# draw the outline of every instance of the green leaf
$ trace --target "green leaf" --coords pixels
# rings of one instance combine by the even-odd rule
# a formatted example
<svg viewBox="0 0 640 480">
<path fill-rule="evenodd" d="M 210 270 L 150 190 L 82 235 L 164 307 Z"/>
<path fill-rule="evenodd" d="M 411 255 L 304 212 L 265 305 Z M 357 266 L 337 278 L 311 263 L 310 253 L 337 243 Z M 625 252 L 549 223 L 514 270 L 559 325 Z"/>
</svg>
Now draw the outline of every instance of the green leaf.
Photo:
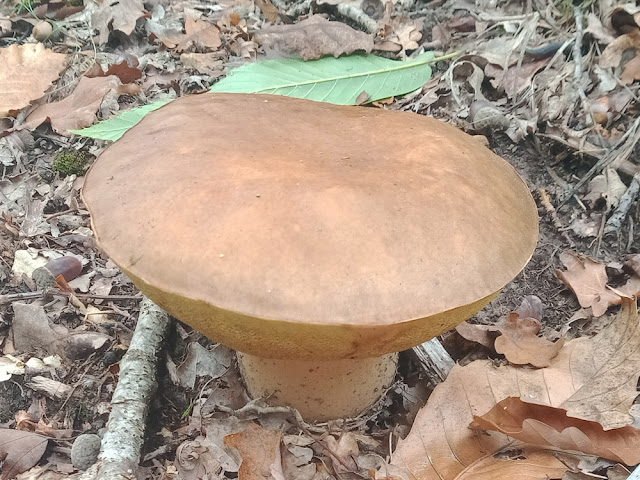
<svg viewBox="0 0 640 480">
<path fill-rule="evenodd" d="M 430 64 L 440 59 L 434 59 L 433 52 L 426 52 L 413 59 L 404 61 L 395 61 L 373 55 L 358 55 L 335 58 L 328 57 L 313 61 L 304 61 L 300 59 L 288 59 L 257 62 L 243 66 L 231 71 L 228 76 L 217 83 L 209 90 L 212 92 L 261 93 L 283 95 L 338 104 L 355 104 L 358 96 L 364 91 L 368 94 L 368 102 L 407 93 L 418 89 L 428 81 L 432 72 Z"/>
<path fill-rule="evenodd" d="M 404 94 L 416 90 L 425 84 L 431 76 L 432 70 L 430 64 L 450 58 L 458 53 L 435 58 L 432 52 L 426 52 L 413 59 L 404 61 L 391 60 L 373 55 L 358 55 L 335 58 L 329 57 L 313 61 L 304 61 L 300 59 L 288 59 L 257 62 L 236 68 L 211 88 L 211 92 L 275 94 L 338 104 L 355 104 L 359 95 L 365 91 L 368 95 L 367 102 Z M 129 110 L 118 116 L 81 130 L 71 130 L 72 133 L 92 138 L 115 141 L 121 137 L 127 130 L 135 125 L 148 113 L 169 102 L 162 101 Z"/>
<path fill-rule="evenodd" d="M 161 107 L 171 100 L 163 100 L 131 109 L 126 111 L 115 117 L 100 122 L 93 126 L 77 130 L 68 130 L 72 133 L 83 136 L 97 139 L 114 141 L 118 139 L 129 129 L 139 123 L 146 114 Z"/>
</svg>

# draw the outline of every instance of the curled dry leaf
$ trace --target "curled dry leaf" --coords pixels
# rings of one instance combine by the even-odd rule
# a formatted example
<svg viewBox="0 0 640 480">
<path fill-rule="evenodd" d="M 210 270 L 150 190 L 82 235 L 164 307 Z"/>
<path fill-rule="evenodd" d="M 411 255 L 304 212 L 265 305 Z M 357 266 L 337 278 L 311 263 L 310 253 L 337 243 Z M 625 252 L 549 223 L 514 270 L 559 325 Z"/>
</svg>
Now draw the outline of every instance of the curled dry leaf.
<svg viewBox="0 0 640 480">
<path fill-rule="evenodd" d="M 517 397 L 529 403 L 564 408 L 569 416 L 600 423 L 604 430 L 626 427 L 634 422 L 629 410 L 637 394 L 636 386 L 640 372 L 640 328 L 635 304 L 629 299 L 624 299 L 622 311 L 610 324 L 593 338 L 579 338 L 566 343 L 548 367 L 543 369 L 525 369 L 507 365 L 496 367 L 491 361 L 475 361 L 466 366 L 455 365 L 446 380 L 435 388 L 426 405 L 418 414 L 409 435 L 399 442 L 391 463 L 408 471 L 412 480 L 452 480 L 472 464 L 508 445 L 512 440 L 499 432 L 481 432 L 467 428 L 475 416 L 481 416 L 490 410 L 499 402 L 509 397 Z"/>
<path fill-rule="evenodd" d="M 487 430 L 496 430 L 528 444 L 584 453 L 603 457 L 629 465 L 640 464 L 640 451 L 637 447 L 640 443 L 640 430 L 629 426 L 605 431 L 599 423 L 568 417 L 565 409 L 527 403 L 518 398 L 509 397 L 498 403 L 491 411 L 480 417 L 476 416 L 471 427 Z"/>
<path fill-rule="evenodd" d="M 15 44 L 0 49 L 0 117 L 9 116 L 28 105 L 31 101 L 41 97 L 49 87 L 59 76 L 65 65 L 66 55 L 45 48 L 42 43 L 21 45 Z"/>
<path fill-rule="evenodd" d="M 620 65 L 624 51 L 628 49 L 640 49 L 640 29 L 635 29 L 618 37 L 607 46 L 599 57 L 599 66 L 602 68 L 614 68 Z"/>
<path fill-rule="evenodd" d="M 245 431 L 228 435 L 224 439 L 225 446 L 234 448 L 238 450 L 242 458 L 238 473 L 239 480 L 280 480 L 278 473 L 282 471 L 282 463 L 280 451 L 280 444 L 282 435 L 280 431 L 267 430 L 254 423 L 249 423 Z"/>
<path fill-rule="evenodd" d="M 319 15 L 315 15 L 308 19 L 292 25 L 282 25 L 265 28 L 255 33 L 254 37 L 255 41 L 264 46 L 278 50 L 290 55 L 299 55 L 305 60 L 317 59 L 329 55 L 336 57 L 358 51 L 370 52 L 373 47 L 373 36 L 357 31 L 342 22 L 331 22 Z"/>
<path fill-rule="evenodd" d="M 97 6 L 92 15 L 91 20 L 92 26 L 99 31 L 96 43 L 100 45 L 106 44 L 110 31 L 118 31 L 122 32 L 126 35 L 130 35 L 135 28 L 137 19 L 145 15 L 144 6 L 142 0 L 120 0 L 118 1 L 111 1 L 95 2 Z"/>
<path fill-rule="evenodd" d="M 587 257 L 581 257 L 569 252 L 562 252 L 559 257 L 561 261 L 568 270 L 564 271 L 556 270 L 556 276 L 573 290 L 577 297 L 580 304 L 583 308 L 591 307 L 593 311 L 594 316 L 600 316 L 605 313 L 609 306 L 620 303 L 619 296 L 607 288 L 607 276 L 605 266 Z"/>
<path fill-rule="evenodd" d="M 69 130 L 91 126 L 95 120 L 95 115 L 106 95 L 118 89 L 121 81 L 115 76 L 90 78 L 82 77 L 73 92 L 63 100 L 39 106 L 28 116 L 25 124 L 25 128 L 34 128 L 48 120 L 55 131 L 61 134 L 68 134 Z"/>
<path fill-rule="evenodd" d="M 518 313 L 513 312 L 502 318 L 497 327 L 502 335 L 495 339 L 495 349 L 497 353 L 504 354 L 508 361 L 517 365 L 530 364 L 539 368 L 549 366 L 551 361 L 558 353 L 565 341 L 561 339 L 554 343 L 537 336 L 542 324 L 538 319 L 529 317 L 521 318 Z"/>
</svg>

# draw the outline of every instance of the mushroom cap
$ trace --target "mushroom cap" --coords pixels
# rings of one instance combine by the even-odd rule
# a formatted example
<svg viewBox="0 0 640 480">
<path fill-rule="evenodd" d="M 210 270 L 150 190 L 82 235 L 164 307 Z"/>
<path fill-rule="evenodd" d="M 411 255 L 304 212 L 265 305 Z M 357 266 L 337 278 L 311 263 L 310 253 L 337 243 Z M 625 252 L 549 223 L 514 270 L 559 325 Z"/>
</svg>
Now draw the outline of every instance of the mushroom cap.
<svg viewBox="0 0 640 480">
<path fill-rule="evenodd" d="M 446 331 L 477 312 L 522 270 L 532 255 L 538 238 L 537 209 L 527 186 L 508 163 L 468 135 L 443 122 L 416 114 L 315 102 L 279 96 L 211 93 L 184 97 L 153 112 L 102 153 L 86 177 L 83 195 L 99 245 L 148 297 L 176 317 L 218 342 L 247 353 L 270 358 L 328 359 L 363 358 L 406 349 Z"/>
</svg>

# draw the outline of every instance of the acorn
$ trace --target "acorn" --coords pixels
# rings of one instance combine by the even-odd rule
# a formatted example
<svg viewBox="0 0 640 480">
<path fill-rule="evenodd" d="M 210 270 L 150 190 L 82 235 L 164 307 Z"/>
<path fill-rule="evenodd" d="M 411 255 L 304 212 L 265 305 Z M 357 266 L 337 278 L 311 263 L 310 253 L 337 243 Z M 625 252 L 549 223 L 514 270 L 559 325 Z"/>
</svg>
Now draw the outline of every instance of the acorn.
<svg viewBox="0 0 640 480">
<path fill-rule="evenodd" d="M 35 25 L 33 29 L 32 34 L 35 39 L 40 42 L 44 42 L 51 36 L 53 32 L 53 28 L 52 24 L 47 21 L 41 21 Z"/>
</svg>

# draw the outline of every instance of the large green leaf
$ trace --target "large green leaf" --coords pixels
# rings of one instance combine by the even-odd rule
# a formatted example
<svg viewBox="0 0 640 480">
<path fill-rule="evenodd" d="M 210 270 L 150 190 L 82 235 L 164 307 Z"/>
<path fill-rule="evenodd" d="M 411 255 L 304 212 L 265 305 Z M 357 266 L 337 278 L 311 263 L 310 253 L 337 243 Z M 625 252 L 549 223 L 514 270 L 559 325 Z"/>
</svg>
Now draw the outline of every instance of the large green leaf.
<svg viewBox="0 0 640 480">
<path fill-rule="evenodd" d="M 435 58 L 432 52 L 426 52 L 413 59 L 402 61 L 395 61 L 373 55 L 358 55 L 335 58 L 329 57 L 313 61 L 305 61 L 297 59 L 272 60 L 252 63 L 232 70 L 227 77 L 216 83 L 209 91 L 215 92 L 258 93 L 281 95 L 339 104 L 354 104 L 361 93 L 366 92 L 368 102 L 404 94 L 418 89 L 428 81 L 432 72 L 430 64 L 449 58 L 454 55 Z M 114 118 L 100 122 L 94 126 L 70 132 L 83 136 L 106 140 L 117 140 L 130 128 L 136 124 L 148 113 L 167 103 L 162 101 L 129 110 Z"/>
<path fill-rule="evenodd" d="M 148 113 L 159 108 L 168 103 L 171 100 L 164 100 L 141 106 L 125 111 L 117 116 L 98 123 L 90 127 L 77 130 L 70 130 L 71 133 L 97 139 L 114 141 L 118 139 L 129 129 L 137 124 Z"/>
<path fill-rule="evenodd" d="M 214 85 L 209 91 L 216 92 L 261 93 L 283 95 L 338 104 L 356 104 L 356 99 L 364 90 L 368 95 L 368 101 L 373 101 L 397 95 L 401 95 L 418 89 L 428 81 L 432 72 L 430 64 L 434 62 L 433 52 L 426 52 L 413 59 L 400 62 L 372 55 L 339 57 L 339 58 L 328 57 L 313 61 L 305 61 L 298 59 L 275 60 L 252 63 L 231 71 L 228 76 Z"/>
</svg>

